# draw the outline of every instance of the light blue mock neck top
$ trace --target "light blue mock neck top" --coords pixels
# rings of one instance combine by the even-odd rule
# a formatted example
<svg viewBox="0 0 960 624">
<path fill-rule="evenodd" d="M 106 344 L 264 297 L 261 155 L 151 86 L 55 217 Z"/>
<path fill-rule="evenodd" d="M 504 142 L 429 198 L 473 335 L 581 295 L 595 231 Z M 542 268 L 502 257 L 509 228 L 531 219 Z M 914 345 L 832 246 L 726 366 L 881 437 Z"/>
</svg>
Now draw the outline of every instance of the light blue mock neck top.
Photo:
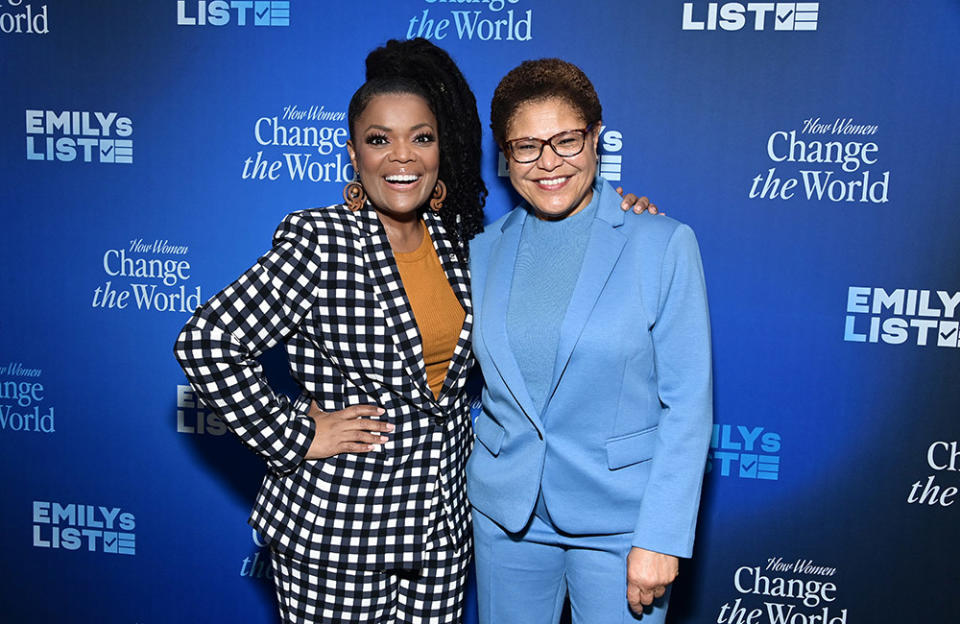
<svg viewBox="0 0 960 624">
<path fill-rule="evenodd" d="M 590 233 L 599 202 L 600 190 L 594 185 L 592 198 L 583 210 L 562 220 L 550 221 L 538 219 L 527 205 L 530 212 L 523 225 L 508 304 L 506 323 L 509 342 L 530 395 L 539 411 L 543 410 L 551 384 L 559 339 L 559 331 L 581 269 Z"/>
</svg>

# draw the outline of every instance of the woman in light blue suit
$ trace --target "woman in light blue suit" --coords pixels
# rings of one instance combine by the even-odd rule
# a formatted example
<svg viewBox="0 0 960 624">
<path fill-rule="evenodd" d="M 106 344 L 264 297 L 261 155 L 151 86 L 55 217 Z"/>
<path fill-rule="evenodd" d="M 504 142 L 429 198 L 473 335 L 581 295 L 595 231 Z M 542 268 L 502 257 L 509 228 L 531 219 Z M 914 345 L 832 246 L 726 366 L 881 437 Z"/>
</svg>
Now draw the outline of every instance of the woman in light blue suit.
<svg viewBox="0 0 960 624">
<path fill-rule="evenodd" d="M 555 59 L 523 62 L 502 80 L 493 97 L 491 117 L 495 137 L 507 157 L 511 182 L 525 202 L 473 239 L 470 250 L 474 312 L 474 351 L 484 373 L 483 409 L 475 424 L 477 442 L 467 466 L 469 499 L 473 503 L 480 620 L 492 624 L 551 624 L 558 621 L 565 596 L 569 595 L 574 623 L 591 624 L 626 622 L 642 616 L 643 622 L 662 622 L 679 558 L 691 555 L 712 418 L 710 337 L 706 293 L 698 248 L 692 229 L 669 218 L 646 216 L 625 219 L 615 190 L 596 176 L 601 107 L 593 86 L 577 67 Z"/>
</svg>

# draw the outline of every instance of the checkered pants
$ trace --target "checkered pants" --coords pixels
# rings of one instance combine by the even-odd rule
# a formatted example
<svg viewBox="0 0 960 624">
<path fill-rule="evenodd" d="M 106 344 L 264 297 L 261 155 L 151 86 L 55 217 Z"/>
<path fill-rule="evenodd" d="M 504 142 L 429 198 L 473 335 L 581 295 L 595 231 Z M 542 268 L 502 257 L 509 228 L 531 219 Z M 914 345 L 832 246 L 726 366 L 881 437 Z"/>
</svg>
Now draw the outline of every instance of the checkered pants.
<svg viewBox="0 0 960 624">
<path fill-rule="evenodd" d="M 471 557 L 469 543 L 456 550 L 444 545 L 425 554 L 422 568 L 407 570 L 356 570 L 323 566 L 292 558 L 282 553 L 272 552 L 274 577 L 281 619 L 284 624 L 333 624 L 356 623 L 397 624 L 455 624 L 461 621 L 466 581 Z"/>
</svg>

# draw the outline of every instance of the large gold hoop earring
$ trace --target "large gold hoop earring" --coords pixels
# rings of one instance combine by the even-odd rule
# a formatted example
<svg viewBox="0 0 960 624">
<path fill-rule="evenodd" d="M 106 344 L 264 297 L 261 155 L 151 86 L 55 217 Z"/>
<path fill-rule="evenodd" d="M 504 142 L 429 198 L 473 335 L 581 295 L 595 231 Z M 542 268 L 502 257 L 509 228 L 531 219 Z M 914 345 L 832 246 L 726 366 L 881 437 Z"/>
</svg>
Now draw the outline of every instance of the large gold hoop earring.
<svg viewBox="0 0 960 624">
<path fill-rule="evenodd" d="M 443 202 L 446 198 L 447 190 L 445 185 L 442 181 L 438 179 L 432 193 L 430 201 L 430 207 L 433 212 L 439 213 L 443 206 Z"/>
<path fill-rule="evenodd" d="M 344 187 L 343 192 L 344 200 L 347 206 L 351 211 L 355 212 L 361 209 L 365 203 L 366 199 L 365 191 L 362 185 L 359 181 L 354 181 L 349 183 Z"/>
</svg>

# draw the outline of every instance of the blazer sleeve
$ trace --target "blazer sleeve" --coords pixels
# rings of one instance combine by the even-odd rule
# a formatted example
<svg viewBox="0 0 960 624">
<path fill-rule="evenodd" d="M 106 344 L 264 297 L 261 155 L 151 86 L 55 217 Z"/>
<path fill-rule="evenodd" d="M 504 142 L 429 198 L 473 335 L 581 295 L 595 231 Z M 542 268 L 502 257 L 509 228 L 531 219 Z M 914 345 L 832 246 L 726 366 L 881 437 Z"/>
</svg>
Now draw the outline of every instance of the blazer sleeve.
<svg viewBox="0 0 960 624">
<path fill-rule="evenodd" d="M 320 268 L 321 246 L 315 227 L 308 219 L 295 213 L 286 217 L 275 232 L 272 249 L 234 282 L 197 309 L 180 333 L 174 348 L 175 355 L 199 398 L 222 419 L 245 444 L 266 460 L 270 469 L 279 475 L 289 472 L 302 463 L 313 439 L 315 423 L 308 415 L 296 413 L 287 397 L 272 390 L 256 357 L 290 335 L 306 317 L 314 303 L 316 278 Z"/>
<path fill-rule="evenodd" d="M 632 545 L 650 550 L 680 557 L 690 557 L 692 551 L 706 458 L 712 429 L 712 374 L 710 329 L 705 285 L 699 249 L 692 229 L 682 224 L 675 229 L 666 246 L 661 264 L 659 294 L 652 333 L 658 390 L 662 408 L 649 480 L 644 491 Z"/>
</svg>

